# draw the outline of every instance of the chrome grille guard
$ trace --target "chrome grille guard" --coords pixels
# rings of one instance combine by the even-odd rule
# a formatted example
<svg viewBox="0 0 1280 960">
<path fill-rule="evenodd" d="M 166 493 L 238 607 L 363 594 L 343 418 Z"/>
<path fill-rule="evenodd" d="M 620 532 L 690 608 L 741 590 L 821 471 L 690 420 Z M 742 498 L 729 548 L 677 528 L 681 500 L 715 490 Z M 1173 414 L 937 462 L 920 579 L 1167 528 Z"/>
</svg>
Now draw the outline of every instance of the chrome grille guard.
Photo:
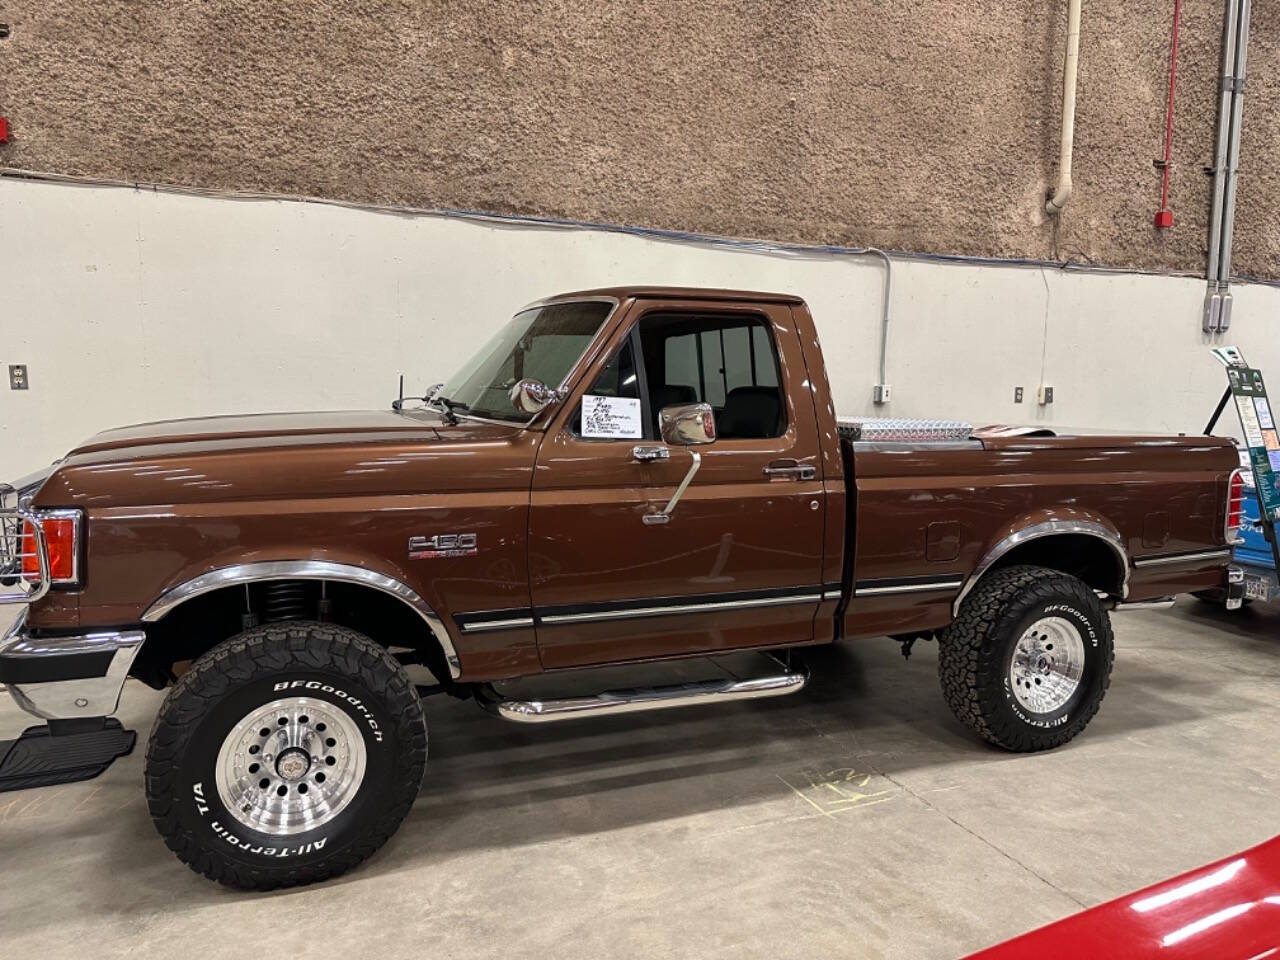
<svg viewBox="0 0 1280 960">
<path fill-rule="evenodd" d="M 47 546 L 43 530 L 37 519 L 34 511 L 19 504 L 18 492 L 10 485 L 0 483 L 0 605 L 33 603 L 45 596 L 51 585 L 51 578 Z M 36 574 L 23 574 L 24 561 L 35 558 L 37 567 Z"/>
</svg>

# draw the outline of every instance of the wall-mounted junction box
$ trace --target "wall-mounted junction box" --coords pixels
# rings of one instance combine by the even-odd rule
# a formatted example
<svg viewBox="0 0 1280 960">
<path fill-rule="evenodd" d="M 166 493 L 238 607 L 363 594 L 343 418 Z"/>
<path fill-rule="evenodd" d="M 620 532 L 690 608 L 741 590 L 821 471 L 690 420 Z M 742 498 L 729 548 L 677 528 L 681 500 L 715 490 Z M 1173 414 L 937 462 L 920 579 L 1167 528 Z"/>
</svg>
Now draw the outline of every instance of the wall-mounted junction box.
<svg viewBox="0 0 1280 960">
<path fill-rule="evenodd" d="M 1038 403 L 1041 405 L 1048 405 L 1053 403 L 1054 399 L 1054 387 L 1041 385 L 1039 388 L 1037 396 Z"/>
<path fill-rule="evenodd" d="M 878 384 L 873 387 L 873 402 L 877 404 L 884 404 L 890 402 L 891 396 L 891 386 L 888 384 Z"/>
</svg>

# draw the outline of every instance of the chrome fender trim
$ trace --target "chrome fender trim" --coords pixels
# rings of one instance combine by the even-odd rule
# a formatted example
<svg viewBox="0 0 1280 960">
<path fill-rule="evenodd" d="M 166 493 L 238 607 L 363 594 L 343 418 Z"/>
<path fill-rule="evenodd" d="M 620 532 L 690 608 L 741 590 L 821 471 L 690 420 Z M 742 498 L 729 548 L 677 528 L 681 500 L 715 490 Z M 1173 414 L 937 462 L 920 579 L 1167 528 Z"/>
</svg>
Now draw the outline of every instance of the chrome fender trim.
<svg viewBox="0 0 1280 960">
<path fill-rule="evenodd" d="M 329 561 L 298 560 L 294 561 L 269 561 L 234 565 L 213 570 L 173 587 L 152 603 L 142 615 L 142 620 L 149 623 L 158 621 L 184 602 L 222 588 L 262 581 L 285 579 L 321 580 L 349 583 L 372 588 L 393 596 L 412 608 L 428 626 L 442 647 L 451 676 L 456 680 L 461 674 L 459 657 L 442 620 L 417 592 L 402 582 L 386 575 L 357 566 Z"/>
<path fill-rule="evenodd" d="M 1121 598 L 1128 597 L 1131 567 L 1128 555 L 1120 536 L 1113 530 L 1100 523 L 1080 520 L 1054 520 L 1034 524 L 1016 531 L 1003 538 L 986 554 L 965 583 L 953 604 L 953 616 L 958 616 L 961 603 L 986 572 L 1003 556 L 1013 549 L 1030 541 L 1048 536 L 1077 534 L 1091 536 L 1104 542 L 1113 552 L 1119 564 L 1122 577 Z"/>
</svg>

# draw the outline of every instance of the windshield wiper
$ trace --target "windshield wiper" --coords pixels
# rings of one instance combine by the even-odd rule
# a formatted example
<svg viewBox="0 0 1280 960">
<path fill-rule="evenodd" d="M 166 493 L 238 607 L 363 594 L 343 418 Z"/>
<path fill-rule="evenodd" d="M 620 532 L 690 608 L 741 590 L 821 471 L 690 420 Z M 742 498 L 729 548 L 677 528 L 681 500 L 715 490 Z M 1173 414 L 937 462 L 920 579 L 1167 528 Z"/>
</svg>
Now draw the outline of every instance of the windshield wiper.
<svg viewBox="0 0 1280 960">
<path fill-rule="evenodd" d="M 392 410 L 396 412 L 402 412 L 405 400 L 416 400 L 428 405 L 437 404 L 450 424 L 456 424 L 458 419 L 454 411 L 459 410 L 465 411 L 469 409 L 469 404 L 438 395 L 438 391 L 442 388 L 443 384 L 436 384 L 429 388 L 426 394 L 420 397 L 403 397 L 403 374 L 400 379 L 400 395 L 398 399 L 392 401 Z"/>
<path fill-rule="evenodd" d="M 424 400 L 429 404 L 438 404 L 448 420 L 451 424 L 455 424 L 459 421 L 454 410 L 460 410 L 464 412 L 470 409 L 470 405 L 463 402 L 450 399 L 441 395 L 429 395 Z"/>
</svg>

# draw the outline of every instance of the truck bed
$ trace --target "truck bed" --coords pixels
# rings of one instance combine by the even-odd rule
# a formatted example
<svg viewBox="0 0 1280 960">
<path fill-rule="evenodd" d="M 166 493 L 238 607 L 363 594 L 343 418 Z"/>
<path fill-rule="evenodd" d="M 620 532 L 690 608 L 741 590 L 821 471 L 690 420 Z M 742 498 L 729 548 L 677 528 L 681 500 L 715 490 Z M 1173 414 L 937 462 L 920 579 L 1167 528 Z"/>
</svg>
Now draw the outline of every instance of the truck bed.
<svg viewBox="0 0 1280 960">
<path fill-rule="evenodd" d="M 840 628 L 845 636 L 925 633 L 947 625 L 975 577 L 996 565 L 1044 561 L 1044 551 L 1053 551 L 1057 566 L 1070 554 L 1078 576 L 1116 601 L 1142 601 L 1220 585 L 1225 554 L 1223 490 L 1237 457 L 1228 440 L 1199 437 L 1056 436 L 998 428 L 973 430 L 955 421 L 839 420 L 847 508 Z"/>
</svg>

